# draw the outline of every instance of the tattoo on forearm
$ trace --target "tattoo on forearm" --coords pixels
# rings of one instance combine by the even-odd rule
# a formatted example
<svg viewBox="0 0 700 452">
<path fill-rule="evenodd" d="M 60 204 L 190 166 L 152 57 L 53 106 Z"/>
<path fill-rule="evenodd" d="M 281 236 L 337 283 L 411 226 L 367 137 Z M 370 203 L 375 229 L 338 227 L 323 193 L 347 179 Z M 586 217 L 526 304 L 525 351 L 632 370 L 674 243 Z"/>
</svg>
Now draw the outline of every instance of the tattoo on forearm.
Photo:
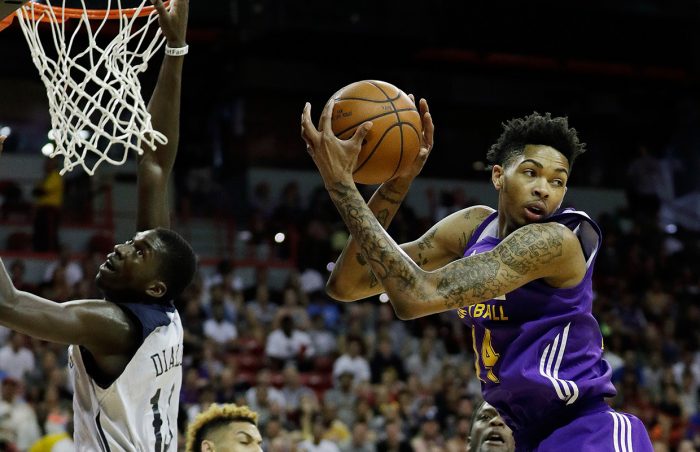
<svg viewBox="0 0 700 452">
<path fill-rule="evenodd" d="M 372 288 L 376 287 L 378 284 L 378 280 L 374 273 L 370 270 L 369 276 L 370 278 L 369 287 Z"/>
<path fill-rule="evenodd" d="M 389 225 L 387 220 L 389 217 L 389 213 L 388 209 L 381 209 L 376 215 L 376 217 L 380 224 L 385 228 Z"/>
<path fill-rule="evenodd" d="M 485 255 L 476 255 L 465 260 L 459 261 L 448 267 L 445 273 L 438 282 L 437 287 L 438 294 L 445 298 L 445 308 L 450 309 L 465 306 L 469 298 L 483 299 L 486 294 L 496 290 L 502 285 L 497 278 L 500 267 L 499 262 Z"/>
<path fill-rule="evenodd" d="M 339 183 L 329 189 L 329 193 L 350 231 L 361 247 L 363 259 L 372 264 L 373 273 L 380 282 L 385 285 L 387 281 L 396 283 L 399 291 L 411 291 L 414 297 L 424 297 L 425 294 L 420 293 L 417 276 L 417 268 L 412 261 L 407 262 L 401 252 L 392 246 L 386 233 L 382 227 L 374 218 L 369 209 L 364 206 L 364 201 L 354 188 L 343 184 Z"/>
<path fill-rule="evenodd" d="M 404 196 L 403 194 L 388 187 L 383 186 L 378 189 L 378 195 L 384 200 L 392 204 L 400 204 Z"/>
<path fill-rule="evenodd" d="M 357 253 L 356 255 L 356 259 L 358 263 L 362 266 L 368 265 L 366 264 L 368 263 L 367 261 L 362 254 L 363 253 Z"/>
</svg>

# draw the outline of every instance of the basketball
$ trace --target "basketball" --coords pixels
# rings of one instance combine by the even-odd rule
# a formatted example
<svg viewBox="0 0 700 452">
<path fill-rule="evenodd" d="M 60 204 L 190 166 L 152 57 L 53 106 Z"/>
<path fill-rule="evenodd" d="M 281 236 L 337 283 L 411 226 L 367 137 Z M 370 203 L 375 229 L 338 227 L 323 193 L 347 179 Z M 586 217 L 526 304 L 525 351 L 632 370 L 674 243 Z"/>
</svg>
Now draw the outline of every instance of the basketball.
<svg viewBox="0 0 700 452">
<path fill-rule="evenodd" d="M 353 83 L 337 91 L 333 96 L 335 103 L 332 118 L 332 131 L 339 139 L 348 139 L 352 137 L 357 127 L 370 120 L 373 124 L 363 143 L 353 175 L 355 182 L 363 184 L 379 184 L 391 179 L 401 170 L 412 163 L 419 152 L 422 127 L 420 115 L 415 105 L 405 93 L 391 84 L 381 81 L 367 80 Z"/>
</svg>

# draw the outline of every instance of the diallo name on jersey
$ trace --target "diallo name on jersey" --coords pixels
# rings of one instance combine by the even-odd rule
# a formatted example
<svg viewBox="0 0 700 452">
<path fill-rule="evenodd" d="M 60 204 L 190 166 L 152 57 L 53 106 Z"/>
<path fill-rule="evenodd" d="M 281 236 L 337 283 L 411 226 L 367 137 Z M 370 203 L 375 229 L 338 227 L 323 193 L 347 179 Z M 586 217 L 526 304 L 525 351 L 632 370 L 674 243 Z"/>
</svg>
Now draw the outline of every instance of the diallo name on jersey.
<svg viewBox="0 0 700 452">
<path fill-rule="evenodd" d="M 182 365 L 182 354 L 181 345 L 177 344 L 176 346 L 172 346 L 168 349 L 164 349 L 160 353 L 156 353 L 150 356 L 156 373 L 156 377 L 157 377 L 174 368 Z"/>
</svg>

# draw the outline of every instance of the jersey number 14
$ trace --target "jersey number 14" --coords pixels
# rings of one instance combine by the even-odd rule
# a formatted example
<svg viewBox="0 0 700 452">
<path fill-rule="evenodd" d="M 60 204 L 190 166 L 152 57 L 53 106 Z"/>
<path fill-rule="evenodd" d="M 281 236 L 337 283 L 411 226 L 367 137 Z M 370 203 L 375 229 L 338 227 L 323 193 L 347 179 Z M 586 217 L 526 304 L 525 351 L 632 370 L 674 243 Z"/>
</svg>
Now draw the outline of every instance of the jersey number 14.
<svg viewBox="0 0 700 452">
<path fill-rule="evenodd" d="M 482 375 L 482 367 L 486 373 L 486 378 L 494 383 L 499 383 L 499 379 L 495 374 L 493 370 L 500 356 L 493 348 L 491 340 L 491 332 L 489 329 L 485 329 L 480 348 L 480 354 L 478 351 L 478 347 L 475 328 L 472 326 L 472 331 L 473 345 L 475 353 L 475 362 L 476 374 L 481 381 L 486 382 L 486 381 Z"/>
</svg>

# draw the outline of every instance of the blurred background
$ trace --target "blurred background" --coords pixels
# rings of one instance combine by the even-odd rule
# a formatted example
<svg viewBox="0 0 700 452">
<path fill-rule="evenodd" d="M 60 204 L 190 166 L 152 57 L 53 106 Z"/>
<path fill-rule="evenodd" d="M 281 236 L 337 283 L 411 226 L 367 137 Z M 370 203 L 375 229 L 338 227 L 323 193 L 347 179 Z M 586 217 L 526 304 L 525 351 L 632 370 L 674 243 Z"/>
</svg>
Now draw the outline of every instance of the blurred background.
<svg viewBox="0 0 700 452">
<path fill-rule="evenodd" d="M 178 303 L 187 329 L 181 427 L 211 401 L 246 403 L 261 413 L 261 428 L 270 450 L 290 450 L 303 440 L 322 435 L 343 450 L 388 450 L 403 441 L 413 450 L 462 450 L 472 411 L 480 396 L 474 372 L 471 339 L 455 315 L 447 314 L 409 322 L 398 322 L 386 301 L 376 298 L 353 304 L 340 304 L 326 297 L 322 286 L 348 235 L 299 139 L 299 116 L 305 101 L 312 102 L 314 119 L 331 94 L 354 80 L 381 79 L 429 101 L 436 127 L 434 151 L 389 231 L 400 242 L 413 240 L 444 215 L 478 202 L 496 207 L 483 158 L 506 120 L 536 111 L 567 116 L 589 149 L 576 163 L 567 197 L 568 203 L 588 211 L 604 228 L 604 247 L 597 261 L 595 308 L 619 393 L 610 403 L 643 419 L 658 450 L 699 450 L 700 320 L 700 117 L 700 4 L 697 0 L 535 1 L 358 1 L 350 2 L 258 0 L 212 2 L 192 1 L 184 80 L 180 146 L 172 193 L 175 228 L 191 241 L 200 258 L 200 276 Z M 133 235 L 135 168 L 133 160 L 121 167 L 103 167 L 92 179 L 77 169 L 56 182 L 54 167 L 41 156 L 50 126 L 45 91 L 17 24 L 0 33 L 0 134 L 9 135 L 0 165 L 0 247 L 17 285 L 60 301 L 97 295 L 92 276 L 114 242 Z M 0 411 L 0 437 L 24 450 L 41 435 L 70 428 L 70 384 L 65 380 L 65 349 L 4 331 L 0 333 L 0 372 L 5 376 Z M 304 339 L 304 348 L 280 354 L 281 327 L 290 323 Z M 142 81 L 147 99 L 156 79 L 159 55 Z M 35 425 L 30 434 L 16 426 Z"/>
</svg>

